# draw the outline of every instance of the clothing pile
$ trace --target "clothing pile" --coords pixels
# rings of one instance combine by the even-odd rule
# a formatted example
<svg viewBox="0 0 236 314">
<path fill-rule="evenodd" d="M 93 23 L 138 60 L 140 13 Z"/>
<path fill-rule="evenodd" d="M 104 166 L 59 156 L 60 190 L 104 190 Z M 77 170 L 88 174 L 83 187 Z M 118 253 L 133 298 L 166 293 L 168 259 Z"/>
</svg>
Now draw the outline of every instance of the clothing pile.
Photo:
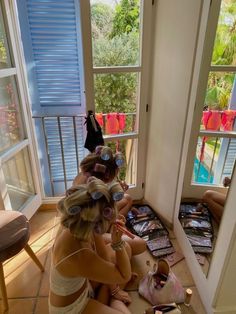
<svg viewBox="0 0 236 314">
<path fill-rule="evenodd" d="M 180 222 L 194 251 L 196 253 L 211 253 L 213 249 L 212 245 L 213 233 L 213 229 L 211 215 L 208 208 L 207 208 L 206 204 L 202 203 L 192 202 L 182 202 L 180 206 L 179 217 Z"/>
<path fill-rule="evenodd" d="M 127 227 L 135 234 L 139 236 L 145 240 L 148 248 L 153 257 L 158 257 L 170 254 L 175 251 L 173 246 L 169 238 L 169 233 L 168 231 L 157 215 L 149 205 L 136 205 L 128 212 L 127 219 Z"/>
</svg>

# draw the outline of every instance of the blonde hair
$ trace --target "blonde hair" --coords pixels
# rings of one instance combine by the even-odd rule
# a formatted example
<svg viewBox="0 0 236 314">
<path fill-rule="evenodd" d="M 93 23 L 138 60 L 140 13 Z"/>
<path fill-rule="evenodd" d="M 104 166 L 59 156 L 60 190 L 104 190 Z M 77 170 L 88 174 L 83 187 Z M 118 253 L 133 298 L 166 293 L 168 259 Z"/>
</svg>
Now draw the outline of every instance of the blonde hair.
<svg viewBox="0 0 236 314">
<path fill-rule="evenodd" d="M 89 154 L 81 161 L 80 166 L 81 169 L 83 173 L 88 173 L 92 176 L 94 176 L 100 179 L 105 182 L 109 182 L 113 180 L 118 173 L 119 166 L 118 166 L 116 162 L 117 158 L 121 158 L 124 160 L 123 154 L 119 152 L 115 154 L 113 154 L 112 150 L 110 147 L 106 146 L 97 146 L 95 152 Z M 99 165 L 103 165 L 105 170 L 103 171 L 97 171 L 96 168 L 97 163 Z M 104 151 L 109 157 L 109 159 L 105 160 L 101 157 Z"/>
<path fill-rule="evenodd" d="M 79 239 L 84 240 L 88 240 L 94 231 L 99 233 L 103 233 L 107 232 L 111 224 L 117 218 L 117 211 L 115 202 L 113 198 L 114 193 L 118 193 L 122 192 L 120 185 L 116 182 L 111 185 L 107 185 L 102 181 L 96 178 L 92 177 L 87 184 L 80 185 L 73 187 L 67 191 L 67 196 L 62 199 L 58 202 L 58 209 L 62 215 L 61 219 L 61 223 L 64 227 L 68 228 L 73 235 Z"/>
</svg>

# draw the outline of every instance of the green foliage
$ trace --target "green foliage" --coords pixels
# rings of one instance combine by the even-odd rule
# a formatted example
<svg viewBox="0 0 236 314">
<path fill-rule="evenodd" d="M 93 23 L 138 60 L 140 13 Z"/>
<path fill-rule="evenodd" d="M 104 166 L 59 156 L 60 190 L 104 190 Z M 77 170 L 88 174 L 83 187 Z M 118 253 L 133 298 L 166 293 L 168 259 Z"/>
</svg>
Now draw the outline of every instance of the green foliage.
<svg viewBox="0 0 236 314">
<path fill-rule="evenodd" d="M 212 72 L 209 74 L 208 83 L 208 87 L 206 97 L 206 103 L 209 107 L 211 109 L 218 110 L 222 110 L 227 109 L 230 98 L 234 80 L 234 74 L 228 73 L 227 74 L 218 72 Z"/>
<path fill-rule="evenodd" d="M 138 64 L 139 56 L 139 13 L 138 0 L 123 0 L 114 8 L 101 3 L 97 3 L 92 6 L 91 11 L 93 38 L 93 62 L 94 66 L 126 66 Z M 138 82 L 138 76 L 134 73 L 116 73 L 112 74 L 105 74 L 95 75 L 94 85 L 95 89 L 95 99 L 96 111 L 105 113 L 114 112 L 136 112 L 136 93 Z M 132 122 L 126 121 L 131 126 Z"/>
<path fill-rule="evenodd" d="M 5 63 L 7 58 L 6 54 L 6 50 L 3 39 L 1 40 L 0 41 L 0 62 L 4 62 Z"/>
<path fill-rule="evenodd" d="M 112 27 L 113 14 L 113 10 L 112 9 L 109 5 L 101 3 L 96 3 L 91 6 L 91 13 L 92 29 L 92 33 L 93 39 L 98 38 L 102 36 L 106 37 Z"/>
<path fill-rule="evenodd" d="M 224 0 L 222 3 L 218 26 L 215 41 L 215 46 L 213 52 L 212 63 L 218 65 L 227 65 L 236 64 L 236 0 Z"/>
<path fill-rule="evenodd" d="M 224 0 L 222 2 L 221 11 L 219 19 L 212 59 L 212 64 L 217 65 L 236 65 L 236 0 Z M 210 72 L 208 82 L 208 87 L 206 97 L 206 105 L 208 105 L 210 109 L 214 109 L 223 110 L 228 108 L 228 106 L 232 90 L 234 79 L 234 74 Z"/>
<path fill-rule="evenodd" d="M 113 27 L 110 36 L 110 38 L 114 38 L 115 36 L 119 36 L 125 33 L 126 34 L 135 31 L 137 32 L 139 29 L 139 1 L 137 0 L 123 0 L 116 6 L 115 10 L 115 14 L 113 22 Z"/>
<path fill-rule="evenodd" d="M 94 83 L 95 87 L 95 93 L 96 111 L 105 113 L 112 112 L 136 112 L 136 98 L 137 78 L 137 74 L 131 73 L 116 73 L 114 74 L 104 74 L 96 75 Z M 125 66 L 133 63 L 139 57 L 137 56 L 138 46 L 137 33 L 131 33 L 128 35 L 124 35 L 108 40 L 104 38 L 97 42 L 94 48 L 94 62 L 97 66 L 101 65 L 105 66 L 114 65 L 123 65 Z M 103 50 L 105 46 L 107 50 Z"/>
<path fill-rule="evenodd" d="M 132 32 L 128 34 L 122 34 L 121 36 L 117 36 L 111 39 L 107 39 L 106 37 L 101 36 L 98 40 L 94 41 L 93 48 L 94 62 L 94 66 L 125 66 L 130 65 L 137 64 L 139 55 L 138 56 L 139 44 L 139 36 L 137 32 Z"/>
</svg>

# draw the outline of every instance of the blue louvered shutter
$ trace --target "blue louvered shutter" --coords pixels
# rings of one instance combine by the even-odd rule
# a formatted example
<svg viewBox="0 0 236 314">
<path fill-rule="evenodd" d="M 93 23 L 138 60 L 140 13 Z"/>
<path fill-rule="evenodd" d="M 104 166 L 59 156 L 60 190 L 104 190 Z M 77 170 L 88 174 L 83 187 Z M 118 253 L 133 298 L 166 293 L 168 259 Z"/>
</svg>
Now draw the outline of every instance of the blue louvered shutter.
<svg viewBox="0 0 236 314">
<path fill-rule="evenodd" d="M 79 19 L 79 5 L 77 1 L 73 0 L 18 0 L 18 8 L 20 24 L 28 75 L 30 82 L 29 86 L 32 104 L 32 110 L 33 116 L 37 115 L 64 114 L 72 114 L 85 113 L 84 102 L 82 97 L 83 93 L 82 64 L 81 35 Z"/>
<path fill-rule="evenodd" d="M 83 72 L 80 22 L 79 1 L 75 0 L 17 0 L 18 12 L 27 71 L 33 118 L 36 131 L 45 196 L 53 196 L 63 194 L 66 188 L 70 187 L 73 179 L 78 172 L 78 164 L 85 155 L 84 143 L 85 137 L 84 116 L 86 111 L 83 96 Z"/>
</svg>

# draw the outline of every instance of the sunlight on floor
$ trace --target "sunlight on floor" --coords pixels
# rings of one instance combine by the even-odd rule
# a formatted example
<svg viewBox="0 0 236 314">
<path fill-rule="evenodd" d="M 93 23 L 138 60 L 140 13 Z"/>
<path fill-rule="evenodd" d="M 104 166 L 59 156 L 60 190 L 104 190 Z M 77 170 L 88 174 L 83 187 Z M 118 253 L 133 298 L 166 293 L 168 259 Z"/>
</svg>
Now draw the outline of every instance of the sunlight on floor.
<svg viewBox="0 0 236 314">
<path fill-rule="evenodd" d="M 32 218 L 30 222 L 31 235 L 29 243 L 31 247 L 45 267 L 45 272 L 41 273 L 38 268 L 25 252 L 23 251 L 13 258 L 4 263 L 4 267 L 5 277 L 9 302 L 9 314 L 48 314 L 49 271 L 50 267 L 50 251 L 59 223 L 56 211 L 45 211 L 38 211 Z M 181 281 L 185 288 L 191 288 L 193 292 L 191 302 L 191 306 L 187 308 L 183 305 L 180 306 L 183 314 L 188 313 L 205 314 L 205 313 L 191 275 L 184 260 L 182 260 L 172 267 L 173 272 Z M 147 265 L 147 260 L 152 265 L 155 261 L 147 251 L 142 254 L 132 258 L 132 265 L 133 271 L 137 272 L 140 278 L 148 271 L 150 266 Z M 143 314 L 145 309 L 151 305 L 138 295 L 137 286 L 129 291 L 133 301 L 130 306 L 130 311 L 134 314 Z M 179 250 L 178 244 L 173 233 L 170 230 L 170 237 L 175 249 Z"/>
</svg>

